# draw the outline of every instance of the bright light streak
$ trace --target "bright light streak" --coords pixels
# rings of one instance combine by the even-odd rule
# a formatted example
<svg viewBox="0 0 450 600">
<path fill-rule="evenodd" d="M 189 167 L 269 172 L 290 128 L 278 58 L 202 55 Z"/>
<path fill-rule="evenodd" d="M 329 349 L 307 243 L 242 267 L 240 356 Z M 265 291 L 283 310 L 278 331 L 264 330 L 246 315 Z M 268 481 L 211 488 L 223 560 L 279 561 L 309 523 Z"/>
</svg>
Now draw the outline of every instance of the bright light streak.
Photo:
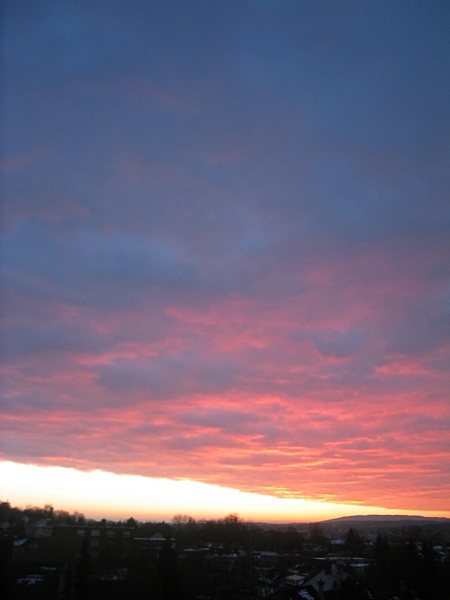
<svg viewBox="0 0 450 600">
<path fill-rule="evenodd" d="M 124 519 L 132 516 L 139 520 L 170 520 L 178 513 L 188 514 L 195 518 L 222 518 L 233 511 L 245 520 L 252 520 L 274 522 L 308 522 L 359 514 L 408 514 L 404 511 L 389 510 L 378 507 L 325 503 L 288 498 L 280 498 L 258 494 L 186 480 L 179 481 L 130 475 L 118 475 L 100 470 L 85 472 L 63 467 L 45 467 L 8 462 L 0 462 L 1 497 L 3 501 L 8 501 L 15 506 L 52 504 L 57 510 L 79 511 L 92 518 Z"/>
</svg>

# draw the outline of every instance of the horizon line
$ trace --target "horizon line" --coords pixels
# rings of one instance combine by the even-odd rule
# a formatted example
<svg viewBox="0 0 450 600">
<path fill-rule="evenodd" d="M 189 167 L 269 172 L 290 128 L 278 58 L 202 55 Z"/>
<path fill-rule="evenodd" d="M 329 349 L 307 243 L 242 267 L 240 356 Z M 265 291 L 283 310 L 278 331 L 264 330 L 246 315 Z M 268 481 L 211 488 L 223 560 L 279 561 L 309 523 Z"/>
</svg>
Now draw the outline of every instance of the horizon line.
<svg viewBox="0 0 450 600">
<path fill-rule="evenodd" d="M 389 508 L 350 503 L 340 503 L 298 498 L 274 496 L 239 490 L 235 488 L 185 479 L 180 480 L 145 477 L 141 475 L 119 474 L 98 469 L 84 471 L 70 467 L 27 464 L 3 460 L 0 464 L 0 473 L 2 482 L 2 495 L 8 496 L 14 504 L 48 504 L 59 506 L 58 510 L 80 511 L 88 518 L 126 519 L 131 516 L 138 521 L 158 520 L 171 521 L 174 515 L 186 514 L 195 519 L 218 519 L 235 512 L 245 521 L 255 521 L 271 523 L 316 522 L 349 517 L 373 516 L 400 517 L 449 518 L 449 511 L 422 511 L 420 515 L 411 509 Z"/>
</svg>

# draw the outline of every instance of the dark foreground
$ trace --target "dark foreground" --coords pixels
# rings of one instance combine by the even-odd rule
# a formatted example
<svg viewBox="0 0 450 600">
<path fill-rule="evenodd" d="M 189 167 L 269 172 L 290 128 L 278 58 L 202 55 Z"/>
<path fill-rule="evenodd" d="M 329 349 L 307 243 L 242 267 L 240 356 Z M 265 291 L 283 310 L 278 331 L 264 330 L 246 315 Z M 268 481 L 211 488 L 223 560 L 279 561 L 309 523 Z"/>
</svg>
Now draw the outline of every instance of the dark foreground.
<svg viewBox="0 0 450 600">
<path fill-rule="evenodd" d="M 172 523 L 139 523 L 131 518 L 125 522 L 92 521 L 77 513 L 70 514 L 47 507 L 21 510 L 2 502 L 0 518 L 0 597 L 9 600 L 145 600 L 450 600 L 450 525 L 448 520 L 383 520 L 379 518 L 331 521 L 320 524 L 300 524 L 285 526 L 246 524 L 235 513 L 216 521 L 197 521 L 187 516 L 177 514 Z"/>
</svg>

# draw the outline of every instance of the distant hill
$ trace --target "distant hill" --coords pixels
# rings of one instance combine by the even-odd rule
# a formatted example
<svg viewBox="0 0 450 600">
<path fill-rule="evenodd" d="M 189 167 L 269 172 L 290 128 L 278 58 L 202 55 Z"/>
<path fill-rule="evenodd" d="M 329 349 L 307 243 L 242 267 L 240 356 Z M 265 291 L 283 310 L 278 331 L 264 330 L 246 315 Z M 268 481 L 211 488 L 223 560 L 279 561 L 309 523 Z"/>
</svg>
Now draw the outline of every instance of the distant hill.
<svg viewBox="0 0 450 600">
<path fill-rule="evenodd" d="M 351 528 L 383 529 L 390 528 L 400 528 L 415 525 L 422 527 L 444 527 L 445 531 L 450 530 L 450 519 L 443 517 L 426 517 L 419 515 L 382 515 L 373 514 L 369 515 L 360 515 L 340 517 L 319 522 L 324 530 L 336 530 L 342 528 L 348 529 Z M 306 529 L 312 524 L 308 522 L 297 522 L 280 524 L 260 522 L 252 524 L 265 530 L 274 529 L 284 530 L 291 526 L 300 529 Z"/>
<path fill-rule="evenodd" d="M 450 532 L 450 519 L 442 517 L 426 517 L 418 515 L 375 515 L 351 516 L 332 519 L 319 522 L 325 533 L 342 535 L 342 531 L 348 531 L 350 528 L 368 533 L 374 533 L 389 530 L 406 531 L 412 528 L 417 528 L 425 533 L 439 532 L 449 534 Z"/>
<path fill-rule="evenodd" d="M 418 515 L 358 515 L 356 516 L 348 516 L 331 519 L 319 522 L 324 525 L 329 524 L 339 524 L 358 523 L 362 524 L 375 523 L 383 523 L 398 524 L 398 522 L 402 522 L 410 524 L 416 524 L 420 522 L 427 523 L 450 523 L 450 519 L 443 517 L 426 517 Z"/>
</svg>

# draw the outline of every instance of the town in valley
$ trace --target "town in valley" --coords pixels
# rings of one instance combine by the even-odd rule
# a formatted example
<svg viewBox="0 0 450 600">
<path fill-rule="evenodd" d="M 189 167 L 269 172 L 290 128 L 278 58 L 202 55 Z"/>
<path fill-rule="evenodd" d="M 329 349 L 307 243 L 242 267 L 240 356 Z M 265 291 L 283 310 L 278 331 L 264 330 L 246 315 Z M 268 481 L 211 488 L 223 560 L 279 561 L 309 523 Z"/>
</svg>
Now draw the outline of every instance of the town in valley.
<svg viewBox="0 0 450 600">
<path fill-rule="evenodd" d="M 123 521 L 97 520 L 86 518 L 82 513 L 57 510 L 51 506 L 18 508 L 4 501 L 0 505 L 1 595 L 9 600 L 35 599 L 156 600 L 448 600 L 450 589 L 450 520 L 444 518 L 368 516 L 364 517 L 345 517 L 317 523 L 276 524 L 247 522 L 234 513 L 217 520 L 198 520 L 183 514 L 175 515 L 171 522 L 137 521 L 132 517 Z"/>
</svg>

